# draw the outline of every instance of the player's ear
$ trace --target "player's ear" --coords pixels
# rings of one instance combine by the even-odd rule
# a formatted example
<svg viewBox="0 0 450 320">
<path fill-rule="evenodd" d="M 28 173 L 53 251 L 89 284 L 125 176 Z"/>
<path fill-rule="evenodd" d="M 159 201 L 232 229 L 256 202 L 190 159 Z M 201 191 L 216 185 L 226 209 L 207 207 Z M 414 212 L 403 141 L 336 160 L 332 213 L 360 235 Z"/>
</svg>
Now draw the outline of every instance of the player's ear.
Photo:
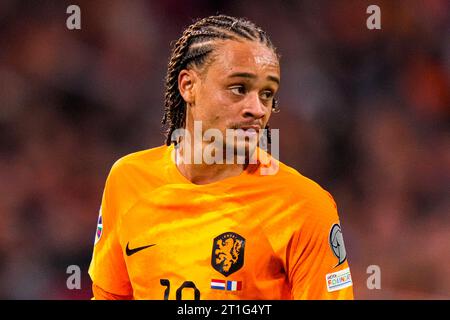
<svg viewBox="0 0 450 320">
<path fill-rule="evenodd" d="M 195 93 L 196 83 L 198 79 L 197 75 L 194 70 L 190 70 L 184 69 L 179 73 L 178 78 L 178 87 L 181 95 L 186 102 L 187 105 L 196 103 L 195 102 Z"/>
</svg>

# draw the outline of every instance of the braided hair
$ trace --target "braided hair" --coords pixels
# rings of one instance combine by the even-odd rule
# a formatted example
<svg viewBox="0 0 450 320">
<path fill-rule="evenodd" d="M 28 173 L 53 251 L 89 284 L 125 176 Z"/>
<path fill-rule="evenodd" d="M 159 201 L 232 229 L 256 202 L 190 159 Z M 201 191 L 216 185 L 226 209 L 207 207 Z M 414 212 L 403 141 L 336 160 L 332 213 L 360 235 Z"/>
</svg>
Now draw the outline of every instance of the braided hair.
<svg viewBox="0 0 450 320">
<path fill-rule="evenodd" d="M 183 34 L 178 40 L 173 47 L 169 63 L 166 77 L 165 104 L 165 112 L 162 121 L 162 125 L 166 127 L 165 133 L 166 137 L 166 146 L 171 144 L 171 135 L 176 129 L 183 128 L 185 124 L 186 110 L 186 105 L 179 91 L 178 84 L 178 76 L 181 70 L 193 66 L 200 68 L 206 64 L 208 56 L 214 49 L 214 45 L 213 40 L 235 40 L 242 39 L 250 41 L 256 41 L 265 45 L 276 53 L 276 49 L 265 32 L 250 21 L 245 19 L 232 17 L 224 15 L 218 15 L 216 16 L 210 16 L 197 21 L 184 30 Z M 272 109 L 274 113 L 279 111 L 276 98 L 274 99 Z M 270 130 L 267 124 L 268 141 L 270 144 Z"/>
</svg>

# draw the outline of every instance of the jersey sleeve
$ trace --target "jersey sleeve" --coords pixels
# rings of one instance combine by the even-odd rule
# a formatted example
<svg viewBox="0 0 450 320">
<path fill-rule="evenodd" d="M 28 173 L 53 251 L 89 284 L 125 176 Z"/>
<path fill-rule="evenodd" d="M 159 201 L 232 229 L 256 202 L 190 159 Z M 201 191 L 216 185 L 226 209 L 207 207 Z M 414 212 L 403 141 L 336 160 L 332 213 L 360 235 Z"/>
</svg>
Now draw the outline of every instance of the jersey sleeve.
<svg viewBox="0 0 450 320">
<path fill-rule="evenodd" d="M 89 274 L 93 283 L 93 293 L 95 299 L 105 299 L 115 297 L 121 297 L 125 299 L 132 297 L 133 293 L 119 240 L 119 234 L 118 207 L 115 203 L 118 201 L 120 192 L 113 173 L 114 166 L 106 182 L 101 205 L 93 254 L 89 269 Z"/>
<path fill-rule="evenodd" d="M 288 275 L 292 288 L 292 299 L 318 300 L 326 299 L 341 300 L 348 300 L 353 299 L 353 290 L 352 281 L 341 230 L 336 206 L 330 194 L 328 194 L 323 197 L 320 206 L 310 205 L 312 208 L 307 208 L 308 214 L 308 218 L 304 224 L 296 231 L 291 239 L 288 255 L 290 266 L 288 271 Z"/>
<path fill-rule="evenodd" d="M 126 296 L 118 295 L 110 293 L 106 291 L 94 284 L 93 283 L 92 288 L 92 289 L 94 297 L 92 300 L 132 300 L 133 296 L 132 295 Z"/>
</svg>

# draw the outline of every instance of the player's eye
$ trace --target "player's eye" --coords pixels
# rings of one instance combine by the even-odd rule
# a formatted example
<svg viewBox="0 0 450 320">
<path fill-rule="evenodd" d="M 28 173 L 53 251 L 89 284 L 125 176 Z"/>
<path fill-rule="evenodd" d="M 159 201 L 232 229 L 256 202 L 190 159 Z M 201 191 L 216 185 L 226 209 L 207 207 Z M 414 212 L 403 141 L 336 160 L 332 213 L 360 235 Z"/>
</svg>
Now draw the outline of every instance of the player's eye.
<svg viewBox="0 0 450 320">
<path fill-rule="evenodd" d="M 246 92 L 246 90 L 244 86 L 242 85 L 234 85 L 229 88 L 232 93 L 236 95 L 244 95 Z"/>
<path fill-rule="evenodd" d="M 270 90 L 266 90 L 261 93 L 261 98 L 264 100 L 268 100 L 273 98 L 274 96 L 274 92 Z"/>
</svg>

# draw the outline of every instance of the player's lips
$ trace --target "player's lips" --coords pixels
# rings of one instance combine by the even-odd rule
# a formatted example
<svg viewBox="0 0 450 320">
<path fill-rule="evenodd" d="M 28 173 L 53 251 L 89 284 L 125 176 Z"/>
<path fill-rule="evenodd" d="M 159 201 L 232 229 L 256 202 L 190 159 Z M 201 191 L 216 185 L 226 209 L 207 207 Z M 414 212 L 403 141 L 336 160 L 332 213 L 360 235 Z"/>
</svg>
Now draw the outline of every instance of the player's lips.
<svg viewBox="0 0 450 320">
<path fill-rule="evenodd" d="M 240 129 L 244 130 L 244 135 L 247 136 L 257 136 L 261 127 L 256 125 L 251 125 L 247 126 L 242 126 L 238 129 Z"/>
<path fill-rule="evenodd" d="M 260 133 L 258 132 L 261 130 L 261 126 L 256 124 L 250 124 L 248 125 L 240 125 L 233 128 L 234 130 L 238 130 L 239 129 L 244 131 L 244 134 L 248 135 Z"/>
<path fill-rule="evenodd" d="M 245 131 L 252 130 L 254 130 L 256 132 L 260 132 L 258 131 L 262 128 L 259 126 L 255 125 L 252 125 L 248 126 L 242 126 L 239 128 Z"/>
</svg>

